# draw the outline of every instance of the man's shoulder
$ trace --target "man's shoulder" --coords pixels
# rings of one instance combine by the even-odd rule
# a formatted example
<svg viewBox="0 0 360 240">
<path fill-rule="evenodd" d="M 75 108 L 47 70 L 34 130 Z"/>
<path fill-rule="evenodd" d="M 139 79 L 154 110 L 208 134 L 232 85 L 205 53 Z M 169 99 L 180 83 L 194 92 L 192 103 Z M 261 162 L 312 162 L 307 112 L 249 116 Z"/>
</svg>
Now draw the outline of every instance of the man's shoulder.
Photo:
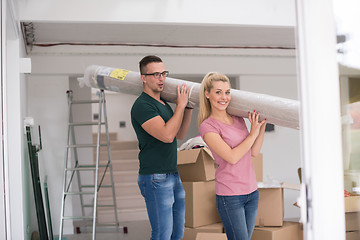
<svg viewBox="0 0 360 240">
<path fill-rule="evenodd" d="M 136 107 L 140 107 L 146 105 L 144 106 L 149 105 L 153 105 L 153 103 L 146 94 L 141 94 L 135 101 L 132 107 L 132 108 Z"/>
<path fill-rule="evenodd" d="M 140 101 L 144 99 L 145 96 L 146 98 L 146 93 L 145 95 L 143 91 L 136 99 L 135 101 Z"/>
<path fill-rule="evenodd" d="M 145 94 L 142 94 L 136 99 L 131 109 L 131 116 L 134 117 L 138 117 L 142 118 L 146 116 L 150 116 L 157 115 L 157 108 L 153 101 Z"/>
</svg>

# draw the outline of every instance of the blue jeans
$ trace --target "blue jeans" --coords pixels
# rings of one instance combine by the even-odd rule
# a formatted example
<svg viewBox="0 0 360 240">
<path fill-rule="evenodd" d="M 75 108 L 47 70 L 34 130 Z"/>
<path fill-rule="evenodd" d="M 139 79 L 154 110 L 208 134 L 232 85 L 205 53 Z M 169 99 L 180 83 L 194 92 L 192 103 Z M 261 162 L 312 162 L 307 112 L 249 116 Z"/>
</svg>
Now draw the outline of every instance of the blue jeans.
<svg viewBox="0 0 360 240">
<path fill-rule="evenodd" d="M 250 240 L 255 226 L 256 218 L 257 214 L 259 194 L 257 189 L 256 191 L 246 195 L 224 196 L 216 195 L 217 209 L 224 226 L 225 230 L 228 240 Z"/>
<path fill-rule="evenodd" d="M 184 233 L 185 215 L 185 192 L 178 173 L 169 173 L 165 174 L 138 175 L 138 183 L 141 193 L 145 200 L 148 214 L 152 230 L 151 236 L 151 240 L 178 240 L 182 239 Z"/>
</svg>

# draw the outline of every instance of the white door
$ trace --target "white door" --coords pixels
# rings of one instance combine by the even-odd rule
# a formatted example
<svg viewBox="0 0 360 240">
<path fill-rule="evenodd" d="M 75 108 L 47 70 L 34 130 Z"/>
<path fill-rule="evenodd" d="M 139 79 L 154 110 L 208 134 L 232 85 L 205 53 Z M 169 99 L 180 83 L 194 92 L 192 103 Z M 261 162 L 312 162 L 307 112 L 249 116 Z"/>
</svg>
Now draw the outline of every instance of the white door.
<svg viewBox="0 0 360 240">
<path fill-rule="evenodd" d="M 336 57 L 336 37 L 332 2 L 327 0 L 297 0 L 297 17 L 298 23 L 297 28 L 298 52 L 299 86 L 301 105 L 301 135 L 303 170 L 302 212 L 301 216 L 304 223 L 304 237 L 308 240 L 332 239 L 345 240 L 345 230 L 343 184 L 343 169 L 340 112 L 339 81 L 339 75 Z"/>
<path fill-rule="evenodd" d="M 0 92 L 0 137 L 1 140 L 0 145 L 0 239 L 6 239 L 6 219 L 5 208 L 6 210 L 5 201 L 6 203 L 5 199 L 4 170 L 4 155 L 3 132 L 3 96 L 4 96 L 3 92 L 4 66 L 3 61 L 4 57 L 3 54 L 4 42 L 5 42 L 3 38 L 4 34 L 0 34 L 2 35 L 1 39 L 0 56 L 1 67 L 0 74 L 1 72 L 0 81 L 0 87 L 1 85 Z M 1 14 L 1 23 L 0 27 L 1 33 L 3 33 L 4 28 L 4 24 L 5 22 L 3 18 L 5 14 Z M 3 4 L 1 2 L 0 9 L 1 13 L 2 13 L 3 8 L 2 7 Z"/>
</svg>

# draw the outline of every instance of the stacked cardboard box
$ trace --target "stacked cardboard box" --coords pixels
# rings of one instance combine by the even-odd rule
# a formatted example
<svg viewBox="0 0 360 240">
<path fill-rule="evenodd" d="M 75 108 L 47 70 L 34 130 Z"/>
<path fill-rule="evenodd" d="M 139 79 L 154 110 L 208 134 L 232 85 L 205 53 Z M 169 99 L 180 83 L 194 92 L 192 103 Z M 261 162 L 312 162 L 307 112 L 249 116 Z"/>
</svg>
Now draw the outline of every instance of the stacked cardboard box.
<svg viewBox="0 0 360 240">
<path fill-rule="evenodd" d="M 226 234 L 224 233 L 201 233 L 197 234 L 196 240 L 227 240 Z"/>
<path fill-rule="evenodd" d="M 223 226 L 222 224 L 216 208 L 215 181 L 215 164 L 211 152 L 208 148 L 200 148 L 198 149 L 186 150 L 178 152 L 178 163 L 179 171 L 183 184 L 186 193 L 185 198 L 185 231 L 183 240 L 193 240 L 197 239 L 197 233 L 205 232 L 206 233 L 223 233 Z"/>
<path fill-rule="evenodd" d="M 212 181 L 194 182 L 183 182 L 183 186 L 186 192 L 185 201 L 186 210 L 185 211 L 185 226 L 194 228 L 211 224 L 217 223 L 221 221 L 216 208 L 215 183 L 213 179 Z"/>
<path fill-rule="evenodd" d="M 284 209 L 283 188 L 279 187 L 280 188 L 258 188 L 259 194 L 259 200 L 257 216 L 255 225 L 260 227 L 269 226 L 283 226 Z"/>
<path fill-rule="evenodd" d="M 288 184 L 282 184 L 278 187 L 259 187 L 259 200 L 257 217 L 256 222 L 256 226 L 253 233 L 252 240 L 286 240 L 290 239 L 295 240 L 303 240 L 302 231 L 302 225 L 298 222 L 284 221 L 284 188 L 288 188 L 299 190 L 299 186 L 297 184 L 295 189 L 292 184 L 289 188 Z"/>
<path fill-rule="evenodd" d="M 215 162 L 212 155 L 210 150 L 207 148 L 199 148 L 195 149 L 178 151 L 177 155 L 178 161 L 178 166 L 180 175 L 183 182 L 194 182 L 207 181 L 211 181 L 215 179 L 215 173 L 216 169 L 215 166 Z"/>
<path fill-rule="evenodd" d="M 258 184 L 263 186 L 258 188 L 259 192 L 259 200 L 257 216 L 256 221 L 256 226 L 253 233 L 252 240 L 286 240 L 290 239 L 295 240 L 302 240 L 303 236 L 302 225 L 298 222 L 284 221 L 284 189 L 289 189 L 300 190 L 300 184 L 278 184 L 278 186 L 263 184 L 258 183 Z"/>
<path fill-rule="evenodd" d="M 179 171 L 186 194 L 185 201 L 186 206 L 185 215 L 185 232 L 183 240 L 208 239 L 226 239 L 224 232 L 222 223 L 216 208 L 215 181 L 215 177 L 216 165 L 210 150 L 207 148 L 200 148 L 198 149 L 186 150 L 178 152 L 178 163 Z M 255 171 L 257 177 L 257 181 L 262 181 L 262 155 L 260 154 L 258 158 L 253 158 L 253 163 Z M 213 233 L 215 238 L 210 238 Z M 199 235 L 199 233 L 203 233 L 205 235 Z M 216 238 L 220 236 L 222 238 Z"/>
<path fill-rule="evenodd" d="M 300 240 L 302 239 L 301 230 L 300 224 L 297 222 L 290 222 L 284 221 L 281 227 L 255 227 L 253 235 L 251 239 L 254 240 Z"/>
<path fill-rule="evenodd" d="M 346 234 L 346 240 L 359 240 L 360 238 L 360 232 L 358 231 L 347 231 Z"/>
<path fill-rule="evenodd" d="M 350 197 L 345 197 L 344 201 L 345 203 L 345 218 L 346 234 L 346 238 L 347 240 L 360 239 L 360 196 L 348 196 Z"/>
<path fill-rule="evenodd" d="M 195 240 L 199 232 L 200 233 L 206 233 L 210 234 L 217 233 L 224 233 L 223 224 L 221 223 L 214 223 L 216 224 L 212 224 L 200 227 L 195 228 L 185 227 L 185 231 L 184 235 L 183 240 Z"/>
</svg>

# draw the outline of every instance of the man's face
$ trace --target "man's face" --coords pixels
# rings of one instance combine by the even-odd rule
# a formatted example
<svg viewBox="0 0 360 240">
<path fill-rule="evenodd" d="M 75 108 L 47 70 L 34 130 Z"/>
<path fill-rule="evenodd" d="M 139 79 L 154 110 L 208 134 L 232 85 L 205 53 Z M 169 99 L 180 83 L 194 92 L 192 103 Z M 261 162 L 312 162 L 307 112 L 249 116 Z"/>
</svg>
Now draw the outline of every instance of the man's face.
<svg viewBox="0 0 360 240">
<path fill-rule="evenodd" d="M 141 75 L 141 78 L 144 84 L 144 87 L 154 92 L 155 93 L 164 91 L 163 90 L 165 81 L 166 77 L 165 77 L 160 74 L 160 78 L 157 78 L 153 75 Z M 146 72 L 142 73 L 145 74 L 162 73 L 166 70 L 164 64 L 161 62 L 154 62 L 146 65 Z"/>
</svg>

